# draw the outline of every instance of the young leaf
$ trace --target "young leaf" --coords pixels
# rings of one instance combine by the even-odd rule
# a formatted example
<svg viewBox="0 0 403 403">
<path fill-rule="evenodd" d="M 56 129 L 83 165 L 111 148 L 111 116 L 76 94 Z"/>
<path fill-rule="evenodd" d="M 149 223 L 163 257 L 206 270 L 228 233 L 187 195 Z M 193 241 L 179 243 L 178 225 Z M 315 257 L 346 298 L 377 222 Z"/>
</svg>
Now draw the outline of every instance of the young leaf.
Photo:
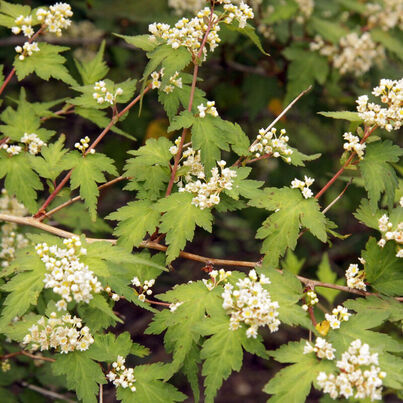
<svg viewBox="0 0 403 403">
<path fill-rule="evenodd" d="M 5 177 L 5 187 L 10 196 L 14 196 L 32 213 L 36 212 L 37 206 L 36 201 L 37 197 L 36 190 L 42 190 L 43 187 L 37 174 L 31 169 L 30 159 L 28 154 L 21 154 L 10 157 L 4 155 L 5 151 L 0 151 L 0 179 Z"/>
<path fill-rule="evenodd" d="M 294 253 L 290 250 L 288 250 L 284 258 L 281 263 L 282 267 L 282 269 L 287 271 L 293 274 L 298 275 L 300 272 L 306 260 L 305 258 L 299 259 L 295 253 Z"/>
<path fill-rule="evenodd" d="M 60 46 L 53 45 L 42 42 L 38 44 L 39 52 L 35 52 L 30 56 L 25 57 L 25 59 L 21 61 L 18 57 L 15 58 L 14 65 L 18 80 L 20 81 L 33 72 L 44 80 L 48 81 L 51 77 L 62 81 L 72 86 L 77 85 L 76 81 L 72 78 L 64 64 L 66 60 L 60 53 L 69 50 L 69 48 Z"/>
<path fill-rule="evenodd" d="M 378 230 L 379 228 L 379 223 L 378 221 L 382 214 L 381 210 L 372 211 L 373 210 L 368 199 L 362 199 L 357 211 L 353 214 L 355 218 L 364 224 L 368 227 Z"/>
<path fill-rule="evenodd" d="M 243 35 L 248 37 L 264 55 L 269 56 L 271 55 L 265 51 L 260 40 L 260 39 L 256 33 L 255 28 L 249 24 L 246 24 L 245 27 L 241 28 L 239 27 L 237 22 L 234 22 L 234 23 L 226 25 L 227 28 L 233 31 L 236 31 Z"/>
<path fill-rule="evenodd" d="M 0 3 L 0 25 L 8 28 L 12 28 L 15 24 L 15 20 L 18 16 L 22 15 L 25 17 L 29 15 L 32 9 L 27 5 L 13 4 L 2 0 Z"/>
<path fill-rule="evenodd" d="M 394 296 L 401 295 L 403 287 L 403 275 L 401 259 L 396 257 L 396 248 L 394 242 L 387 242 L 384 248 L 380 248 L 377 244 L 375 239 L 371 237 L 367 243 L 365 251 L 363 251 L 362 255 L 366 262 L 365 267 L 366 279 L 373 288 L 382 293 L 389 296 Z"/>
<path fill-rule="evenodd" d="M 360 162 L 359 166 L 364 182 L 365 189 L 367 190 L 370 203 L 372 210 L 375 210 L 382 193 L 385 192 L 389 209 L 391 208 L 394 202 L 395 191 L 397 187 L 398 183 L 397 177 L 394 169 L 390 163 L 395 163 L 399 161 L 399 157 L 403 155 L 403 151 L 399 146 L 395 145 L 389 140 L 372 143 L 367 146 L 364 159 Z M 378 179 L 382 177 L 382 181 Z"/>
<path fill-rule="evenodd" d="M 325 282 L 335 284 L 342 284 L 345 282 L 341 279 L 337 279 L 337 274 L 331 270 L 329 259 L 326 252 L 323 256 L 318 268 L 317 273 L 318 278 L 321 282 Z M 340 292 L 339 290 L 332 289 L 324 287 L 315 287 L 316 291 L 327 299 L 330 304 L 332 305 L 335 299 Z"/>
<path fill-rule="evenodd" d="M 167 264 L 176 258 L 184 247 L 187 241 L 192 241 L 194 234 L 196 224 L 211 233 L 212 228 L 212 222 L 213 218 L 210 210 L 206 209 L 202 210 L 192 204 L 192 200 L 193 196 L 189 193 L 184 192 L 172 194 L 157 203 L 157 208 L 161 213 L 165 213 L 161 218 L 160 229 L 162 233 L 166 233 L 166 243 L 169 245 L 167 251 Z"/>
<path fill-rule="evenodd" d="M 98 81 L 104 78 L 108 74 L 109 69 L 104 60 L 103 61 L 105 46 L 105 41 L 102 42 L 99 49 L 95 57 L 91 60 L 84 63 L 76 59 L 75 58 L 75 63 L 78 70 L 82 79 L 83 84 L 86 85 L 93 84 Z"/>
<path fill-rule="evenodd" d="M 310 161 L 318 159 L 321 155 L 320 153 L 313 154 L 311 155 L 307 155 L 303 153 L 292 147 L 288 147 L 294 152 L 290 155 L 291 160 L 290 164 L 296 166 L 300 166 L 305 167 L 305 165 L 304 161 Z"/>
<path fill-rule="evenodd" d="M 132 343 L 130 335 L 128 332 L 123 332 L 117 337 L 111 333 L 105 334 L 101 334 L 96 337 L 94 343 L 90 347 L 88 351 L 88 356 L 94 360 L 101 362 L 106 362 L 111 363 L 116 360 L 118 355 L 125 357 L 130 353 L 132 347 Z"/>
<path fill-rule="evenodd" d="M 335 369 L 332 361 L 318 359 L 314 353 L 304 354 L 303 352 L 306 341 L 302 340 L 298 342 L 291 342 L 270 353 L 276 361 L 283 363 L 289 363 L 293 364 L 280 370 L 265 386 L 263 391 L 273 396 L 267 402 L 274 403 L 288 402 L 299 403 L 304 403 L 311 389 L 312 383 L 315 382 L 319 372 L 331 372 Z"/>
<path fill-rule="evenodd" d="M 324 215 L 320 212 L 317 200 L 312 198 L 304 199 L 300 191 L 296 189 L 292 189 L 285 187 L 281 189 L 275 188 L 266 188 L 261 192 L 261 196 L 249 201 L 249 205 L 266 209 L 270 211 L 278 210 L 267 218 L 263 223 L 257 233 L 257 239 L 264 239 L 261 251 L 266 254 L 264 262 L 270 265 L 276 266 L 280 257 L 283 256 L 287 248 L 294 249 L 296 245 L 301 226 L 307 228 L 316 237 L 323 242 L 326 242 L 327 237 L 326 230 L 326 220 Z"/>
<path fill-rule="evenodd" d="M 82 352 L 77 351 L 67 354 L 57 354 L 55 363 L 52 363 L 52 370 L 55 375 L 61 375 L 65 377 L 68 389 L 75 391 L 79 399 L 81 399 L 83 403 L 96 403 L 97 401 L 96 397 L 99 391 L 99 384 L 105 384 L 106 382 L 105 376 L 100 366 L 90 358 L 90 355 L 88 351 Z"/>
<path fill-rule="evenodd" d="M 104 155 L 99 153 L 93 154 L 89 154 L 85 157 L 83 157 L 77 152 L 71 152 L 66 155 L 66 167 L 73 169 L 71 176 L 71 189 L 80 188 L 80 194 L 89 210 L 91 216 L 94 220 L 96 216 L 96 210 L 97 198 L 99 194 L 97 183 L 105 182 L 106 180 L 103 171 L 113 175 L 119 175 L 113 163 L 113 160 Z"/>
<path fill-rule="evenodd" d="M 167 130 L 170 132 L 184 128 L 188 128 L 192 126 L 194 122 L 194 117 L 192 113 L 186 110 L 187 111 L 182 111 L 179 115 L 174 117 L 171 121 L 171 123 Z"/>
<path fill-rule="evenodd" d="M 247 167 L 241 167 L 239 168 L 230 168 L 236 171 L 237 175 L 233 180 L 233 185 L 231 190 L 225 190 L 225 193 L 234 199 L 238 201 L 240 195 L 248 199 L 253 199 L 260 196 L 261 192 L 259 188 L 265 183 L 261 181 L 249 180 L 245 179 L 249 174 L 251 172 L 251 168 Z"/>
<path fill-rule="evenodd" d="M 158 41 L 154 41 L 150 40 L 150 35 L 140 35 L 132 36 L 122 35 L 114 33 L 114 35 L 126 41 L 126 43 L 130 44 L 134 46 L 147 52 L 149 52 L 155 49 L 158 45 Z"/>
<path fill-rule="evenodd" d="M 63 148 L 64 146 L 65 136 L 61 135 L 59 139 L 56 142 L 49 145 L 41 148 L 41 157 L 31 158 L 31 164 L 33 168 L 42 178 L 46 178 L 52 180 L 50 181 L 55 181 L 56 179 L 64 169 L 65 156 L 68 150 Z"/>
<path fill-rule="evenodd" d="M 106 218 L 112 220 L 119 220 L 120 222 L 114 230 L 114 234 L 119 237 L 119 244 L 126 247 L 132 248 L 133 246 L 137 247 L 143 240 L 147 233 L 152 234 L 158 225 L 160 217 L 160 212 L 155 209 L 155 205 L 149 201 L 145 200 L 132 202 L 127 205 L 108 215 Z"/>
<path fill-rule="evenodd" d="M 167 366 L 159 363 L 148 365 L 139 365 L 134 368 L 134 377 L 136 380 L 136 391 L 132 392 L 129 388 L 124 389 L 120 387 L 117 390 L 117 399 L 125 403 L 171 403 L 180 402 L 186 399 L 186 396 L 180 392 L 172 385 L 160 380 L 165 378 L 167 370 Z"/>
<path fill-rule="evenodd" d="M 358 112 L 342 111 L 339 111 L 335 112 L 318 112 L 318 114 L 323 115 L 323 116 L 335 119 L 341 119 L 346 120 L 352 122 L 362 123 L 362 118 L 359 117 Z"/>
</svg>

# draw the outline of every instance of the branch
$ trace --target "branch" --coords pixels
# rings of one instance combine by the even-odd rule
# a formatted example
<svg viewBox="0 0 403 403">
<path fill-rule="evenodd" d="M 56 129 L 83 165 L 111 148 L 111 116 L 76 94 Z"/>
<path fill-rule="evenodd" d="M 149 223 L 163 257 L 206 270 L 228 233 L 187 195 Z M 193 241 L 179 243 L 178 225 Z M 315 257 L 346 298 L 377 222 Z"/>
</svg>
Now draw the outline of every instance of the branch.
<svg viewBox="0 0 403 403">
<path fill-rule="evenodd" d="M 140 94 L 135 98 L 120 112 L 113 117 L 110 122 L 94 141 L 89 147 L 84 154 L 85 157 L 90 151 L 96 147 L 96 146 L 110 130 L 124 114 L 128 112 L 151 88 L 151 85 L 148 85 L 141 94 Z M 46 214 L 46 209 L 53 200 L 62 189 L 70 178 L 73 170 L 70 170 L 61 181 L 50 195 L 42 205 L 34 216 L 34 218 L 38 218 Z"/>
<path fill-rule="evenodd" d="M 22 386 L 32 390 L 52 399 L 56 400 L 60 400 L 64 402 L 72 403 L 76 403 L 77 401 L 76 400 L 72 400 L 63 395 L 38 386 L 30 384 L 22 380 L 21 384 Z"/>
<path fill-rule="evenodd" d="M 65 238 L 70 238 L 75 234 L 43 223 L 31 217 L 21 217 L 4 214 L 0 214 L 0 221 L 13 222 L 18 224 L 31 226 L 53 234 Z M 233 266 L 254 268 L 260 266 L 260 262 L 244 261 L 217 259 L 212 258 L 181 251 L 179 255 L 182 258 L 216 266 Z M 301 282 L 309 286 L 317 287 L 318 286 L 334 289 L 345 292 L 363 296 L 367 296 L 371 295 L 380 297 L 380 294 L 357 290 L 349 287 L 310 279 L 300 276 L 296 276 Z M 139 248 L 145 248 L 162 251 L 166 251 L 167 247 L 158 243 L 149 241 L 143 241 L 139 246 Z M 116 239 L 108 239 L 86 238 L 87 242 L 91 243 L 100 241 L 109 242 L 116 245 Z M 403 297 L 395 297 L 396 300 L 403 301 Z M 279 268 L 278 272 L 282 272 Z"/>
<path fill-rule="evenodd" d="M 66 207 L 82 199 L 81 196 L 77 196 L 61 204 L 48 212 L 43 214 L 44 215 L 38 218 L 39 221 L 43 221 L 44 219 L 48 218 L 57 212 Z M 116 178 L 99 186 L 97 190 L 101 190 L 128 178 L 124 176 L 120 176 Z"/>
</svg>

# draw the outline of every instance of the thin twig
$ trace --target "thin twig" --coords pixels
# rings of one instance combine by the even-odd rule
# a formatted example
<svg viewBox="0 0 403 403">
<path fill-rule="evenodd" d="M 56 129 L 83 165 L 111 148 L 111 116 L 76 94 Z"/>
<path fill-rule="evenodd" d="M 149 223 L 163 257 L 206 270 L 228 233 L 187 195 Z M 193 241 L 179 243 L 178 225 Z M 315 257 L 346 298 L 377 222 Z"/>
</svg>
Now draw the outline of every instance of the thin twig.
<svg viewBox="0 0 403 403">
<path fill-rule="evenodd" d="M 74 113 L 74 111 L 70 110 L 74 108 L 74 105 L 69 104 L 59 110 L 55 112 L 50 116 L 45 116 L 40 119 L 43 122 L 53 118 L 56 116 L 67 115 L 65 114 L 70 114 Z"/>
<path fill-rule="evenodd" d="M 81 196 L 77 196 L 61 204 L 48 212 L 47 212 L 42 216 L 37 219 L 37 220 L 42 221 L 45 219 L 50 217 L 57 212 L 70 205 L 82 199 Z M 97 190 L 101 190 L 114 184 L 126 179 L 129 179 L 125 176 L 120 176 L 116 178 L 99 186 Z"/>
<path fill-rule="evenodd" d="M 21 384 L 22 386 L 39 393 L 52 399 L 57 400 L 61 400 L 70 403 L 77 403 L 77 400 L 72 400 L 65 396 L 56 392 L 51 391 L 35 385 L 30 384 L 22 380 Z"/>
<path fill-rule="evenodd" d="M 322 211 L 323 214 L 326 214 L 329 210 L 344 194 L 348 188 L 351 184 L 352 183 L 352 179 L 350 179 L 350 180 L 339 195 L 325 208 Z"/>
<path fill-rule="evenodd" d="M 45 224 L 31 217 L 21 217 L 5 214 L 0 214 L 0 221 L 13 222 L 18 224 L 31 226 L 45 231 L 64 238 L 70 238 L 75 234 L 70 232 Z M 248 267 L 253 268 L 259 266 L 260 262 L 219 259 L 212 258 L 181 251 L 178 256 L 182 258 L 216 266 L 229 266 Z M 315 287 L 322 287 L 329 288 L 362 296 L 367 296 L 371 295 L 380 297 L 380 294 L 358 290 L 345 286 L 310 279 L 298 275 L 297 278 L 303 283 Z M 166 251 L 168 247 L 157 243 L 148 241 L 143 241 L 139 246 L 139 248 L 145 248 L 162 251 Z M 116 239 L 108 239 L 86 238 L 87 242 L 90 243 L 102 241 L 116 244 Z M 396 300 L 403 301 L 403 297 L 395 297 Z"/>
<path fill-rule="evenodd" d="M 56 360 L 52 358 L 48 357 L 46 357 L 39 355 L 35 355 L 22 350 L 21 353 L 21 355 L 23 355 L 35 360 L 38 360 L 50 362 L 55 362 Z"/>
<path fill-rule="evenodd" d="M 109 123 L 89 147 L 84 154 L 84 156 L 88 154 L 103 138 L 122 116 L 130 110 L 151 88 L 151 85 L 148 85 L 141 94 L 140 94 L 129 103 L 123 110 L 113 117 Z M 73 170 L 70 170 L 56 187 L 39 209 L 37 213 L 34 216 L 34 218 L 38 218 L 42 216 L 46 213 L 46 209 L 53 200 L 62 189 L 70 178 Z"/>
<path fill-rule="evenodd" d="M 103 384 L 100 384 L 99 387 L 99 403 L 103 403 Z"/>
</svg>

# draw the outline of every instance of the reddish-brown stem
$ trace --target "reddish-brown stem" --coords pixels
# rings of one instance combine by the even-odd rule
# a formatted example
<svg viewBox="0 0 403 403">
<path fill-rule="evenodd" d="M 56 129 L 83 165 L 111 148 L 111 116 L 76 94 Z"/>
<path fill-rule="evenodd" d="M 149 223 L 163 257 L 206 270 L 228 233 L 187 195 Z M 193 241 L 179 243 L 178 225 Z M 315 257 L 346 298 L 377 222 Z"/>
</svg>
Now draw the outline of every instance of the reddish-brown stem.
<svg viewBox="0 0 403 403">
<path fill-rule="evenodd" d="M 9 137 L 6 137 L 0 140 L 0 147 L 4 144 L 9 140 Z"/>
<path fill-rule="evenodd" d="M 74 105 L 67 105 L 66 107 L 59 110 L 55 112 L 54 113 L 52 116 L 46 116 L 41 118 L 42 123 L 43 122 L 52 118 L 56 115 L 59 116 L 69 114 L 71 114 L 75 112 L 70 109 L 74 108 Z"/>
<path fill-rule="evenodd" d="M 0 96 L 14 75 L 16 71 L 15 67 L 13 67 L 13 68 L 8 75 L 0 88 Z M 43 32 L 44 28 L 45 27 L 41 27 L 28 41 L 28 43 L 31 43 Z"/>
<path fill-rule="evenodd" d="M 131 109 L 142 97 L 145 94 L 151 89 L 151 85 L 148 85 L 141 94 L 140 94 L 135 98 L 120 112 L 112 118 L 110 122 L 89 147 L 84 154 L 85 157 L 103 138 L 123 115 Z M 32 217 L 38 218 L 46 214 L 46 209 L 53 200 L 62 189 L 70 178 L 73 170 L 70 170 L 61 181 L 59 184 L 49 196 L 39 209 L 37 213 Z"/>
<path fill-rule="evenodd" d="M 248 164 L 264 159 L 271 157 L 272 153 L 267 153 L 269 154 L 265 154 L 259 157 L 246 161 L 246 164 Z"/>
<path fill-rule="evenodd" d="M 344 171 L 350 164 L 356 155 L 357 154 L 353 153 L 351 155 L 343 165 L 336 173 L 319 192 L 315 195 L 315 199 L 319 199 L 330 187 Z M 367 128 L 363 137 L 361 141 L 360 140 L 360 144 L 363 144 L 376 128 L 378 126 L 374 126 L 370 128 Z"/>
<path fill-rule="evenodd" d="M 149 299 L 145 299 L 145 302 L 152 304 L 159 305 L 167 307 L 171 306 L 170 305 L 169 303 L 162 302 L 150 300 Z"/>
<path fill-rule="evenodd" d="M 308 307 L 308 311 L 311 319 L 312 324 L 315 326 L 317 325 L 317 323 L 316 319 L 314 315 L 313 307 L 311 305 Z"/>
<path fill-rule="evenodd" d="M 80 200 L 81 200 L 81 196 L 77 196 L 63 203 L 46 213 L 42 216 L 37 219 L 41 221 L 52 216 L 52 215 L 66 207 Z M 121 181 L 129 178 L 124 176 L 120 176 L 116 178 L 99 186 L 97 190 L 101 190 Z"/>
<path fill-rule="evenodd" d="M 207 29 L 204 36 L 198 53 L 196 58 L 194 58 L 193 63 L 194 63 L 193 76 L 190 94 L 188 106 L 187 111 L 191 112 L 193 104 L 194 96 L 196 85 L 199 67 L 199 62 L 203 54 L 203 50 L 205 46 L 207 39 L 209 33 L 212 27 L 214 11 L 214 4 L 213 2 L 211 9 L 210 17 Z M 175 179 L 176 174 L 181 156 L 186 136 L 188 130 L 185 127 L 182 132 L 181 138 L 176 155 L 175 154 L 174 165 L 172 169 L 170 180 L 168 184 L 165 196 L 169 196 L 171 193 Z"/>
<path fill-rule="evenodd" d="M 23 350 L 16 352 L 7 354 L 2 356 L 0 356 L 0 360 L 4 360 L 15 357 L 16 356 L 23 355 L 28 357 L 32 359 L 46 361 L 51 362 L 55 362 L 56 360 L 51 358 L 38 355 L 35 355 L 27 352 Z"/>
</svg>

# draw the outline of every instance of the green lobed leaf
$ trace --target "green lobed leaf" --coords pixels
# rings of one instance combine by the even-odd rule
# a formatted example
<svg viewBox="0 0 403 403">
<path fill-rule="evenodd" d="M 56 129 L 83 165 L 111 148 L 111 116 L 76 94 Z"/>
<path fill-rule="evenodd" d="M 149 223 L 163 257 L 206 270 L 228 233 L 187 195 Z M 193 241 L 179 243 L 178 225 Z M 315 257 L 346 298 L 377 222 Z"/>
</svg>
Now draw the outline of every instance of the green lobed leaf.
<svg viewBox="0 0 403 403">
<path fill-rule="evenodd" d="M 303 153 L 292 147 L 288 147 L 294 152 L 290 155 L 291 160 L 290 164 L 296 166 L 300 166 L 304 167 L 305 165 L 304 161 L 310 161 L 318 159 L 321 155 L 320 153 L 313 154 L 311 155 L 307 155 Z"/>
<path fill-rule="evenodd" d="M 368 227 L 378 230 L 379 229 L 379 225 L 378 221 L 382 214 L 381 210 L 377 210 L 373 211 L 372 207 L 368 199 L 362 199 L 358 208 L 356 212 L 353 214 L 355 218 L 364 224 Z"/>
<path fill-rule="evenodd" d="M 29 15 L 32 9 L 27 5 L 17 4 L 10 3 L 3 0 L 0 3 L 0 25 L 8 28 L 12 28 L 15 24 L 15 20 L 18 16 L 22 15 L 25 17 Z"/>
<path fill-rule="evenodd" d="M 326 252 L 322 257 L 322 259 L 319 265 L 316 273 L 318 278 L 322 282 L 336 284 L 344 284 L 344 279 L 338 279 L 336 274 L 331 268 L 328 255 Z M 326 298 L 330 305 L 332 305 L 336 297 L 340 294 L 339 290 L 332 289 L 324 287 L 316 287 L 315 289 L 318 293 Z"/>
<path fill-rule="evenodd" d="M 67 354 L 60 354 L 56 356 L 56 361 L 52 365 L 52 370 L 55 375 L 60 375 L 65 377 L 68 389 L 75 391 L 79 399 L 84 403 L 97 403 L 97 398 L 96 397 L 99 391 L 99 385 L 107 382 L 100 366 L 90 358 L 90 355 L 88 351 L 82 352 L 75 351 Z"/>
<path fill-rule="evenodd" d="M 166 234 L 166 243 L 168 244 L 167 255 L 167 264 L 176 258 L 184 247 L 187 241 L 192 241 L 196 225 L 211 233 L 212 228 L 212 223 L 213 217 L 209 209 L 202 210 L 192 204 L 192 194 L 184 192 L 182 193 L 175 193 L 163 199 L 159 200 L 156 207 L 160 212 L 165 214 L 161 218 L 160 228 L 161 232 Z"/>
<path fill-rule="evenodd" d="M 6 151 L 0 151 L 0 178 L 5 178 L 5 188 L 10 196 L 15 196 L 32 213 L 36 212 L 37 206 L 37 195 L 36 191 L 44 189 L 38 175 L 32 170 L 29 154 L 20 154 L 15 156 L 9 157 L 5 155 Z"/>
<path fill-rule="evenodd" d="M 229 195 L 232 199 L 238 200 L 240 195 L 248 199 L 253 199 L 256 197 L 260 196 L 261 192 L 259 189 L 265 182 L 245 179 L 250 173 L 252 169 L 248 167 L 235 168 L 233 166 L 232 170 L 236 171 L 237 174 L 235 178 L 233 178 L 233 185 L 231 190 L 225 190 L 225 194 Z"/>
<path fill-rule="evenodd" d="M 367 243 L 365 251 L 363 251 L 362 255 L 366 262 L 365 267 L 366 279 L 370 285 L 380 293 L 390 296 L 402 295 L 403 279 L 403 275 L 401 259 L 396 257 L 396 245 L 392 242 L 387 242 L 384 248 L 379 247 L 375 239 L 371 237 Z"/>
<path fill-rule="evenodd" d="M 167 130 L 169 132 L 182 129 L 183 128 L 188 128 L 192 126 L 194 122 L 194 117 L 192 113 L 186 110 L 181 112 L 180 113 L 180 114 L 176 116 L 171 119 L 171 123 Z"/>
<path fill-rule="evenodd" d="M 269 265 L 277 266 L 279 258 L 284 255 L 287 248 L 294 249 L 297 243 L 298 235 L 302 226 L 306 228 L 316 237 L 323 242 L 326 242 L 327 237 L 326 230 L 326 220 L 324 215 L 320 211 L 319 206 L 316 200 L 312 198 L 304 199 L 301 193 L 298 189 L 292 189 L 285 187 L 280 189 L 276 188 L 265 188 L 259 197 L 249 201 L 248 205 L 266 209 L 270 211 L 278 210 L 267 218 L 257 232 L 257 239 L 264 239 L 261 250 L 265 255 L 264 262 Z"/>
<path fill-rule="evenodd" d="M 42 79 L 48 81 L 51 77 L 62 81 L 72 86 L 77 85 L 76 81 L 72 78 L 64 64 L 66 60 L 60 53 L 69 50 L 69 48 L 60 46 L 53 45 L 42 42 L 38 44 L 40 51 L 35 52 L 30 56 L 25 57 L 25 59 L 21 61 L 18 57 L 15 58 L 14 65 L 18 80 L 20 81 L 33 72 Z"/>
<path fill-rule="evenodd" d="M 399 157 L 403 155 L 403 151 L 399 146 L 395 145 L 389 140 L 379 141 L 367 145 L 364 159 L 359 164 L 360 171 L 363 179 L 365 188 L 368 192 L 369 199 L 372 210 L 376 208 L 383 192 L 385 192 L 387 200 L 388 207 L 391 208 L 394 202 L 394 194 L 398 184 L 397 176 L 394 169 L 390 163 L 395 163 L 399 161 Z"/>
<path fill-rule="evenodd" d="M 96 55 L 92 60 L 84 62 L 75 59 L 75 63 L 78 70 L 80 74 L 83 84 L 86 85 L 93 84 L 98 81 L 104 78 L 108 74 L 109 69 L 104 60 L 103 61 L 105 46 L 105 40 L 103 40 L 98 51 Z"/>
<path fill-rule="evenodd" d="M 70 181 L 72 190 L 79 188 L 80 190 L 80 194 L 89 210 L 91 216 L 95 221 L 96 215 L 96 205 L 99 192 L 97 183 L 105 182 L 106 180 L 103 172 L 118 176 L 118 173 L 114 165 L 114 161 L 110 158 L 101 153 L 89 154 L 84 158 L 79 152 L 71 152 L 66 155 L 66 168 L 72 169 L 72 172 Z"/>
<path fill-rule="evenodd" d="M 158 226 L 160 218 L 160 212 L 156 209 L 154 204 L 146 200 L 140 200 L 132 202 L 125 206 L 110 214 L 106 217 L 107 219 L 120 221 L 114 231 L 114 234 L 119 237 L 118 244 L 130 248 L 139 246 L 148 232 L 151 236 Z"/>
<path fill-rule="evenodd" d="M 256 32 L 255 28 L 249 24 L 247 24 L 242 28 L 237 25 L 237 21 L 233 23 L 225 26 L 230 30 L 238 32 L 243 35 L 249 38 L 253 43 L 260 51 L 262 53 L 267 56 L 271 55 L 265 51 L 263 47 L 260 39 Z"/>
<path fill-rule="evenodd" d="M 297 275 L 299 274 L 306 260 L 305 258 L 299 259 L 295 253 L 294 253 L 290 250 L 288 250 L 286 254 L 284 259 L 282 260 L 281 265 L 282 269 L 294 274 Z"/>
</svg>

